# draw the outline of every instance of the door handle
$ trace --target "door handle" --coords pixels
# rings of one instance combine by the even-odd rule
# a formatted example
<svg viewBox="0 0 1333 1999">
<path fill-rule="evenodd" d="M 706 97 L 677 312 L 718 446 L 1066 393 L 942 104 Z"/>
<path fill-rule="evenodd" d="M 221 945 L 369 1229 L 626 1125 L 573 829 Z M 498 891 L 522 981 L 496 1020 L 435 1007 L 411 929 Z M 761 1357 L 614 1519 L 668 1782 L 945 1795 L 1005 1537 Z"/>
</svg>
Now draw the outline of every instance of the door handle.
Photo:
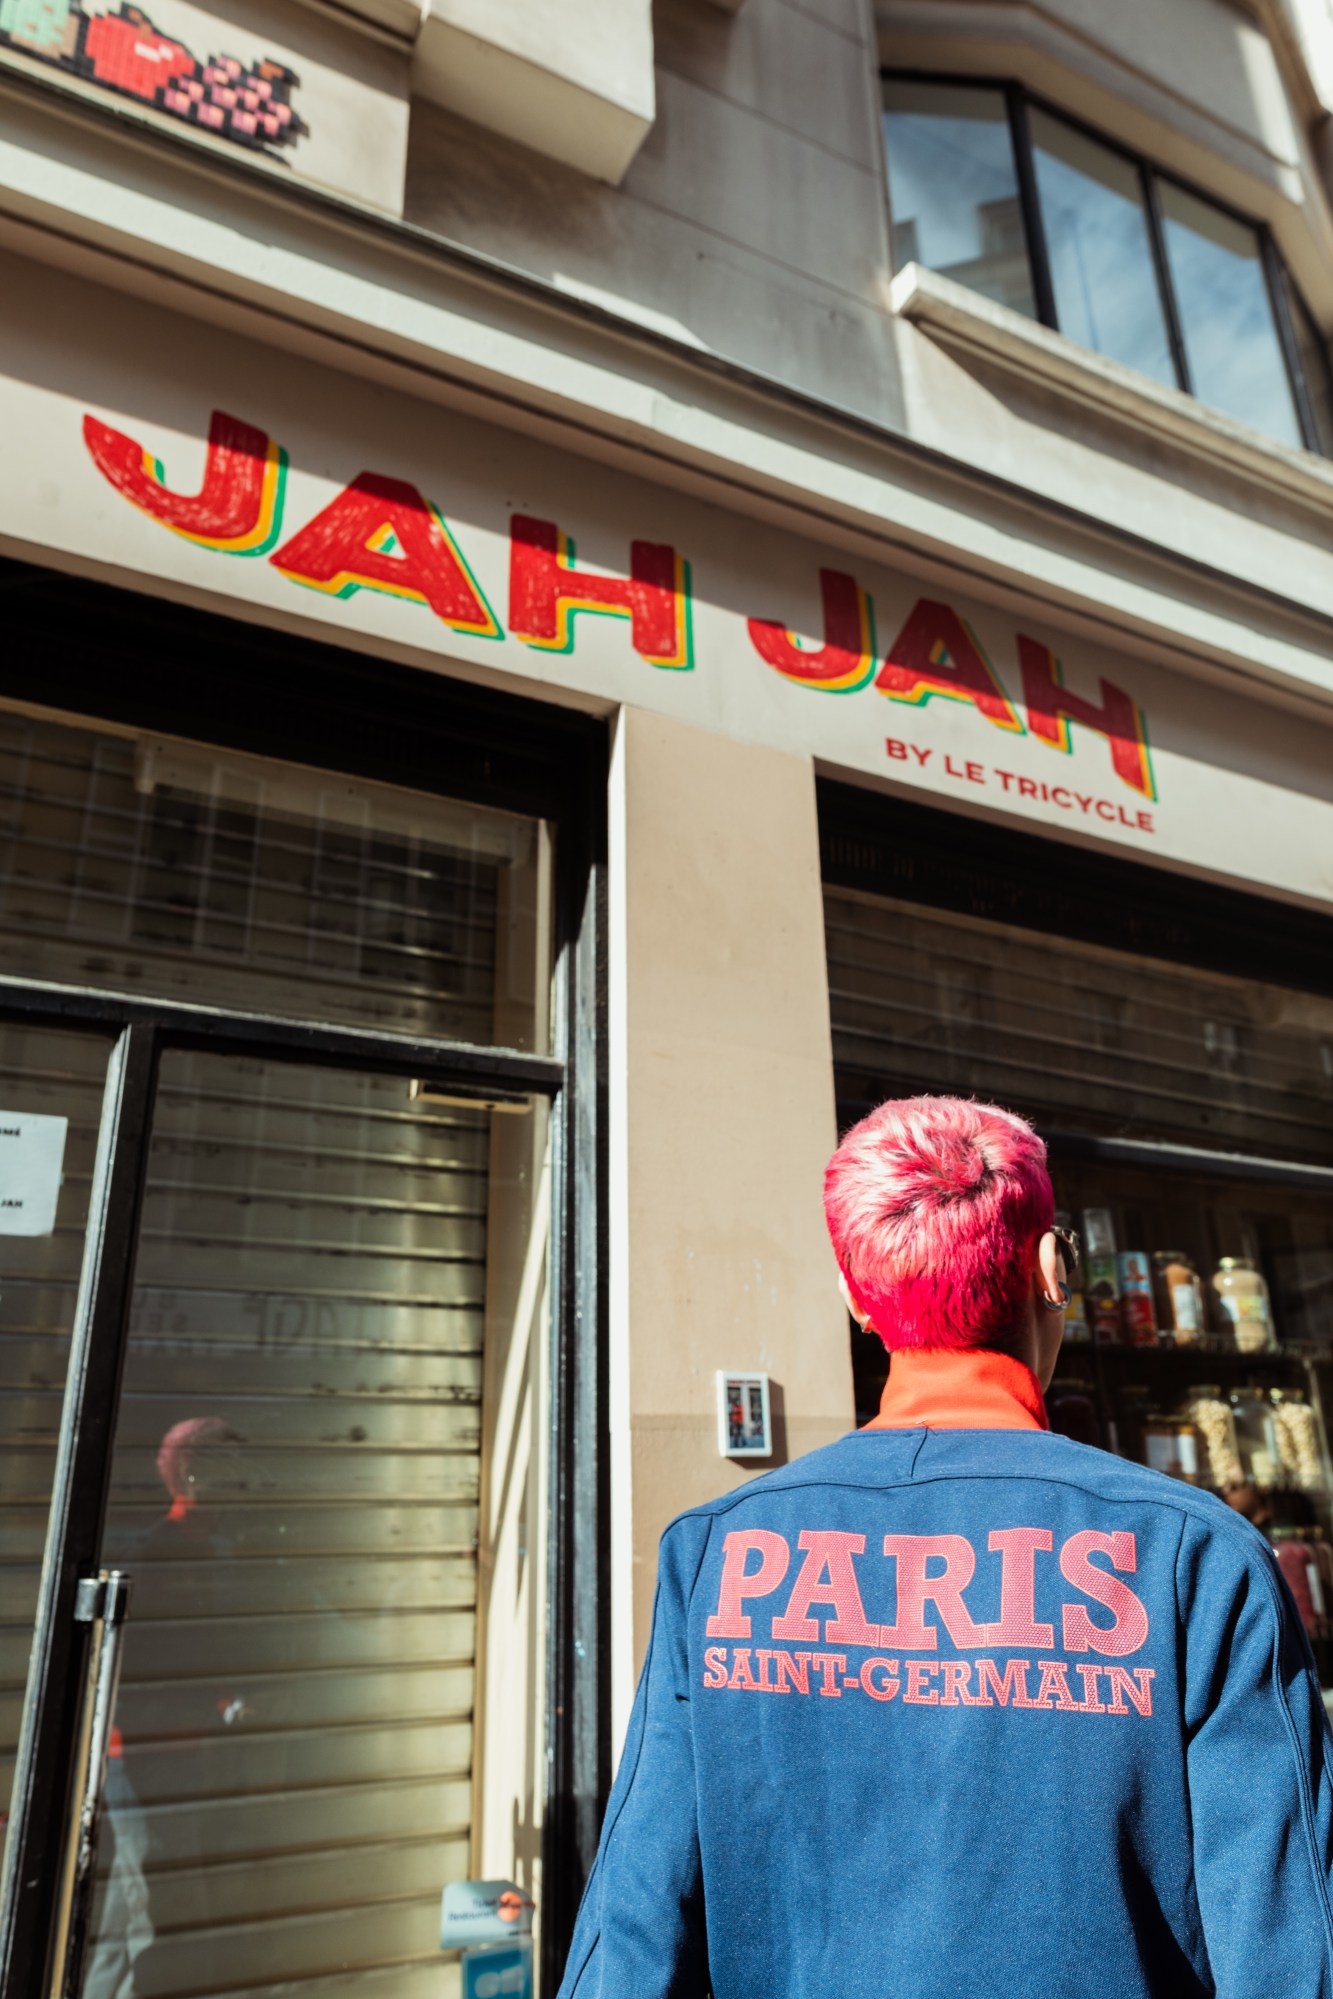
<svg viewBox="0 0 1333 1999">
<path fill-rule="evenodd" d="M 78 1582 L 74 1614 L 75 1622 L 100 1626 L 92 1684 L 87 1754 L 74 1831 L 73 1863 L 70 1876 L 63 1969 L 58 1991 L 60 1999 L 77 1999 L 92 1899 L 97 1844 L 132 1578 L 123 1571 L 111 1570 Z"/>
</svg>

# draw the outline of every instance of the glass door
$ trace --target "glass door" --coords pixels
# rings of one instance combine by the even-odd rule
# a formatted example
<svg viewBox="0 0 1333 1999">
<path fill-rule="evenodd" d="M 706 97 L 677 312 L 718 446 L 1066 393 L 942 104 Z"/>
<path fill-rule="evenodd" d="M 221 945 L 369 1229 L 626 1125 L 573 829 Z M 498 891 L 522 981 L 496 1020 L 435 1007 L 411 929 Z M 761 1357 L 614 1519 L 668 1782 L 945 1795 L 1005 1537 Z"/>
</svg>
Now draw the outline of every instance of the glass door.
<svg viewBox="0 0 1333 1999">
<path fill-rule="evenodd" d="M 161 1057 L 101 1559 L 132 1578 L 82 1991 L 90 1999 L 179 1999 L 205 1993 L 272 1995 L 298 1979 L 324 1999 L 382 1989 L 400 1999 L 449 1993 L 458 1975 L 438 1949 L 441 1889 L 471 1872 L 487 1237 L 528 1237 L 541 1193 L 527 1172 L 490 1186 L 492 1112 L 422 1099 L 405 1077 L 169 1048 Z M 544 1123 L 538 1106 L 493 1121 Z"/>
</svg>

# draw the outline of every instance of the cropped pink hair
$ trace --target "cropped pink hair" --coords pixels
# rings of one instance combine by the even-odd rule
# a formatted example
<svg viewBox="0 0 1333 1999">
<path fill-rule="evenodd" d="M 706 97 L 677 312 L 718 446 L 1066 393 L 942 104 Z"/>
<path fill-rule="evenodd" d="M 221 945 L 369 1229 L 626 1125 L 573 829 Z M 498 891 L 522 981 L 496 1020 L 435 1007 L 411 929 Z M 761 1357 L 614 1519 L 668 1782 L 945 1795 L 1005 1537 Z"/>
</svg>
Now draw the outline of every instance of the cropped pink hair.
<svg viewBox="0 0 1333 1999">
<path fill-rule="evenodd" d="M 847 1133 L 827 1167 L 824 1186 L 826 1216 L 834 1251 L 853 1298 L 888 1349 L 1006 1346 L 1022 1319 L 1038 1241 L 1055 1217 L 1044 1144 L 1025 1120 L 997 1107 L 955 1098 L 925 1096 L 885 1102 Z"/>
</svg>

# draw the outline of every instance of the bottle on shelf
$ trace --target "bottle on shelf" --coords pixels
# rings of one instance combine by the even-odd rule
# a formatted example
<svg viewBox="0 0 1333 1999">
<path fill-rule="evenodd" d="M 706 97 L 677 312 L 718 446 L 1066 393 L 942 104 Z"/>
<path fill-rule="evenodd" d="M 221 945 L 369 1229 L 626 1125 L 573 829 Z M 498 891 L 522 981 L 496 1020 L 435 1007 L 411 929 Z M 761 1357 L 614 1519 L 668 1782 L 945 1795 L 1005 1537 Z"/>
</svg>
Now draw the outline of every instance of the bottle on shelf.
<svg viewBox="0 0 1333 1999">
<path fill-rule="evenodd" d="M 1274 1527 L 1271 1536 L 1278 1565 L 1290 1589 L 1312 1646 L 1326 1638 L 1327 1626 L 1324 1587 L 1314 1549 L 1306 1538 L 1309 1530 L 1298 1528 Z"/>
<path fill-rule="evenodd" d="M 1229 1399 L 1237 1437 L 1239 1455 L 1244 1479 L 1256 1486 L 1270 1489 L 1279 1482 L 1281 1462 L 1274 1411 L 1268 1394 L 1262 1389 L 1247 1387 L 1231 1391 Z"/>
<path fill-rule="evenodd" d="M 1089 1208 L 1083 1212 L 1083 1237 L 1085 1261 L 1084 1305 L 1094 1342 L 1101 1344 L 1119 1343 L 1121 1336 L 1120 1300 L 1114 1227 L 1110 1211 L 1104 1208 Z"/>
<path fill-rule="evenodd" d="M 1143 1251 L 1125 1250 L 1116 1257 L 1117 1284 L 1120 1296 L 1121 1325 L 1125 1343 L 1134 1346 L 1155 1346 L 1159 1344 L 1157 1321 L 1154 1306 L 1153 1274 L 1147 1254 Z"/>
<path fill-rule="evenodd" d="M 1155 1409 L 1145 1415 L 1142 1426 L 1143 1458 L 1149 1467 L 1193 1485 L 1206 1483 L 1206 1449 L 1202 1433 L 1189 1415 L 1167 1415 Z"/>
<path fill-rule="evenodd" d="M 1277 1342 L 1266 1281 L 1248 1257 L 1223 1256 L 1210 1282 L 1224 1321 L 1230 1329 L 1238 1351 L 1251 1354 L 1277 1351 Z"/>
<path fill-rule="evenodd" d="M 1202 1285 L 1193 1262 L 1187 1254 L 1178 1250 L 1158 1250 L 1153 1253 L 1154 1294 L 1159 1328 L 1163 1338 L 1180 1347 L 1199 1344 L 1204 1336 L 1206 1326 Z"/>
</svg>

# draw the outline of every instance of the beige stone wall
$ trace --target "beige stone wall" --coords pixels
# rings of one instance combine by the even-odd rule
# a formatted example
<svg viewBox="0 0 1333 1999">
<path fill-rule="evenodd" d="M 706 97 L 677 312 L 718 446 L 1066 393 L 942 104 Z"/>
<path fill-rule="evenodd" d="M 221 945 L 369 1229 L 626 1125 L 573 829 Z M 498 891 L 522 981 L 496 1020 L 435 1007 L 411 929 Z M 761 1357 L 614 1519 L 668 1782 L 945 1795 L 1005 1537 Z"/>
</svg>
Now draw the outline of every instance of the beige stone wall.
<svg viewBox="0 0 1333 1999">
<path fill-rule="evenodd" d="M 853 1425 L 848 1333 L 822 1217 L 821 1175 L 836 1138 L 813 770 L 810 760 L 741 744 L 635 709 L 620 716 L 613 811 L 612 1060 L 618 1111 L 612 1139 L 613 1616 L 617 1727 L 646 1641 L 660 1531 L 676 1513 L 766 1469 L 720 1459 L 716 1439 L 715 1370 L 767 1369 L 779 1394 L 778 1461 L 826 1443 Z"/>
</svg>

